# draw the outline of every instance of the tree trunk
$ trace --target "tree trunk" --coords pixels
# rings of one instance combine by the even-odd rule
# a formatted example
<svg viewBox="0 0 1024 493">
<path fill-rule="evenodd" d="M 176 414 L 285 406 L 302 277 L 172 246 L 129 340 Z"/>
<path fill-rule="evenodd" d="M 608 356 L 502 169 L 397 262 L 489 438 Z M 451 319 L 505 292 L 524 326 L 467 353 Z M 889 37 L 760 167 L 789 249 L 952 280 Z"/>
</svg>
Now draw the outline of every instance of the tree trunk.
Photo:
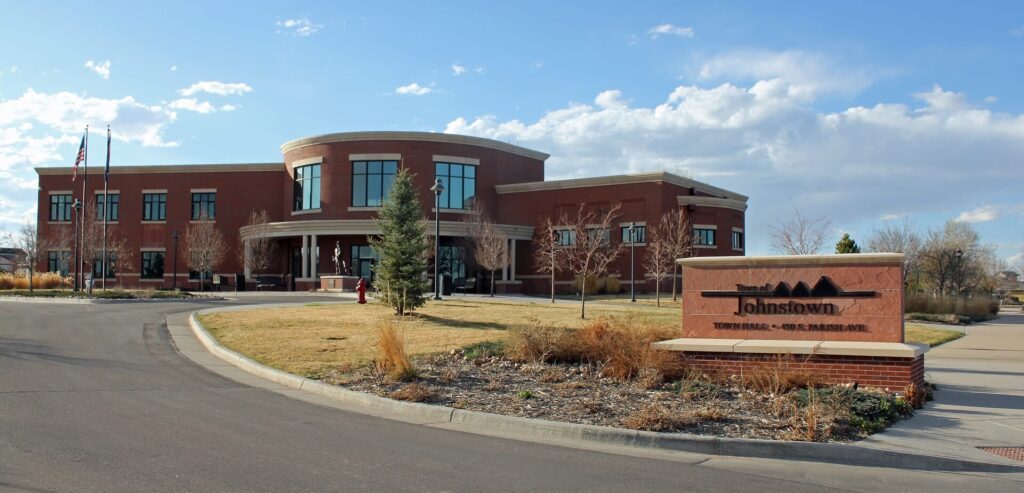
<svg viewBox="0 0 1024 493">
<path fill-rule="evenodd" d="M 660 308 L 660 279 L 656 278 L 656 306 Z"/>
<path fill-rule="evenodd" d="M 675 302 L 676 300 L 676 285 L 677 281 L 676 270 L 677 266 L 674 262 L 672 269 L 672 301 Z"/>
<path fill-rule="evenodd" d="M 491 282 L 490 297 L 494 297 L 495 289 L 495 271 L 491 269 Z"/>
<path fill-rule="evenodd" d="M 583 276 L 582 280 L 581 293 L 581 319 L 585 319 L 585 301 L 586 295 L 585 291 L 586 285 L 586 276 Z"/>
<path fill-rule="evenodd" d="M 28 277 L 28 281 L 29 293 L 33 292 L 33 269 L 29 267 L 28 271 L 29 275 Z"/>
<path fill-rule="evenodd" d="M 555 275 L 554 264 L 552 264 L 551 283 L 551 302 L 555 304 Z"/>
</svg>

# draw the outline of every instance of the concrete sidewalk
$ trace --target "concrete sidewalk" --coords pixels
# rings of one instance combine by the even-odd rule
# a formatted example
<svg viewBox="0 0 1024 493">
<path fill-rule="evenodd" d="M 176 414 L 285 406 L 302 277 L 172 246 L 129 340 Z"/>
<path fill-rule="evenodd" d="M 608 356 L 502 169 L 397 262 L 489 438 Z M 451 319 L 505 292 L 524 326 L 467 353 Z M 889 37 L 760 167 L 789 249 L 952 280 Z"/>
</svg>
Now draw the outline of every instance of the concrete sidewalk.
<svg viewBox="0 0 1024 493">
<path fill-rule="evenodd" d="M 929 403 L 912 418 L 866 440 L 862 444 L 893 450 L 934 454 L 980 461 L 1022 464 L 982 451 L 976 447 L 1024 447 L 1024 313 L 1003 311 L 999 319 L 966 327 L 966 336 L 936 348 L 926 355 L 926 380 L 937 385 L 934 401 Z"/>
</svg>

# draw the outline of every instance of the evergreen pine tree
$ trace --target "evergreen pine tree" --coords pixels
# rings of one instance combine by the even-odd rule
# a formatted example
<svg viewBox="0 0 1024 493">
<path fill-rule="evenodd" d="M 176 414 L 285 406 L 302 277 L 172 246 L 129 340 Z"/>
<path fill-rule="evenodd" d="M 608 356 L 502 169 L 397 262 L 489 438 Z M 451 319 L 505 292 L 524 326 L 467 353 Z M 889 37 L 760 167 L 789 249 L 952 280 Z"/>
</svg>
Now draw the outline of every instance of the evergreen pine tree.
<svg viewBox="0 0 1024 493">
<path fill-rule="evenodd" d="M 427 267 L 426 253 L 428 246 L 419 199 L 413 184 L 413 175 L 403 168 L 395 177 L 389 196 L 384 202 L 377 221 L 382 231 L 380 236 L 369 240 L 380 260 L 374 265 L 375 281 L 378 299 L 394 308 L 400 316 L 423 305 L 427 299 L 423 295 L 428 286 L 425 274 Z"/>
<path fill-rule="evenodd" d="M 835 251 L 837 254 L 860 253 L 862 252 L 854 240 L 850 237 L 849 233 L 844 233 L 843 237 L 836 244 Z"/>
</svg>

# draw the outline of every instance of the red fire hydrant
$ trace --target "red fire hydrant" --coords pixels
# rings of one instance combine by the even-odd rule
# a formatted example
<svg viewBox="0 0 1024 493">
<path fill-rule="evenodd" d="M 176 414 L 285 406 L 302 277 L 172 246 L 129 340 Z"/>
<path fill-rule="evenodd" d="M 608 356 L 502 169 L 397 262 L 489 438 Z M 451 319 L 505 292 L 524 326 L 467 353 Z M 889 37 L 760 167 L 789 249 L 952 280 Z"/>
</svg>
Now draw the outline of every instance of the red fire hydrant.
<svg viewBox="0 0 1024 493">
<path fill-rule="evenodd" d="M 366 284 L 364 278 L 360 277 L 358 281 L 356 286 L 356 290 L 358 294 L 358 304 L 366 304 Z"/>
</svg>

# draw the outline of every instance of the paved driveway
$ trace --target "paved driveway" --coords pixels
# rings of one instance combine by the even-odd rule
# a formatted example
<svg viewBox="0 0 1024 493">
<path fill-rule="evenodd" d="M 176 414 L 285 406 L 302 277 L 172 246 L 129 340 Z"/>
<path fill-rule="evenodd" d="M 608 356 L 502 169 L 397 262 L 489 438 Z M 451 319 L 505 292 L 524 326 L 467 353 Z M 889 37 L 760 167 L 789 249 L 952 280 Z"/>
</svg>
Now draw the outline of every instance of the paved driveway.
<svg viewBox="0 0 1024 493">
<path fill-rule="evenodd" d="M 957 474 L 932 473 L 765 460 L 717 458 L 653 452 L 604 453 L 466 434 L 368 417 L 293 398 L 287 394 L 225 378 L 180 356 L 163 325 L 164 314 L 196 309 L 200 304 L 148 303 L 97 305 L 23 304 L 0 302 L 0 488 L 33 491 L 720 491 L 816 491 L 825 486 L 854 490 L 938 491 L 945 488 L 999 491 L 1018 489 L 1021 483 Z M 297 297 L 261 301 L 301 301 Z"/>
</svg>

